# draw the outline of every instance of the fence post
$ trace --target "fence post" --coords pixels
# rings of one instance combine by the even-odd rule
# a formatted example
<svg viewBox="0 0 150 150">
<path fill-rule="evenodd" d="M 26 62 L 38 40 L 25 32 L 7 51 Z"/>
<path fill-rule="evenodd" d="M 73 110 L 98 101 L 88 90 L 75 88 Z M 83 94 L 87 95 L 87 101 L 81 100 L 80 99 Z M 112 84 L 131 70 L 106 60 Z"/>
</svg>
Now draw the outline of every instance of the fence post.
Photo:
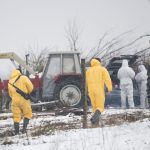
<svg viewBox="0 0 150 150">
<path fill-rule="evenodd" d="M 150 62 L 148 62 L 148 70 L 147 75 L 148 73 L 147 86 L 147 90 L 148 102 L 148 106 L 150 110 Z"/>
<path fill-rule="evenodd" d="M 82 95 L 83 109 L 83 128 L 87 128 L 87 89 L 86 91 L 87 87 L 86 89 L 86 83 L 85 68 L 85 59 L 81 59 L 81 63 L 82 77 Z"/>
</svg>

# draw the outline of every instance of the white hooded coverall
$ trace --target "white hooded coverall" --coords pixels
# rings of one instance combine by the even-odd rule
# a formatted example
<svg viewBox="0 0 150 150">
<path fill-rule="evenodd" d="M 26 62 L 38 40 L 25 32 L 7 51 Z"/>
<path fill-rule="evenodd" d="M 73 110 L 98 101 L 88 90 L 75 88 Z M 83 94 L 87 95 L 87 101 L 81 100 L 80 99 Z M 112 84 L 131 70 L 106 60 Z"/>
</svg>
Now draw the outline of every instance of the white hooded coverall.
<svg viewBox="0 0 150 150">
<path fill-rule="evenodd" d="M 140 106 L 141 108 L 145 108 L 146 107 L 146 103 L 147 89 L 147 80 L 148 76 L 147 75 L 147 71 L 144 65 L 140 65 L 138 68 L 139 74 L 138 72 L 135 78 L 137 83 L 138 83 L 138 87 L 140 96 Z"/>
<path fill-rule="evenodd" d="M 126 98 L 128 98 L 128 100 L 129 108 L 133 108 L 134 107 L 133 94 L 133 85 L 132 80 L 135 76 L 135 73 L 132 68 L 128 66 L 128 62 L 127 60 L 123 60 L 122 63 L 122 65 L 118 72 L 118 78 L 120 81 L 121 97 L 121 106 L 122 108 L 126 108 Z"/>
</svg>

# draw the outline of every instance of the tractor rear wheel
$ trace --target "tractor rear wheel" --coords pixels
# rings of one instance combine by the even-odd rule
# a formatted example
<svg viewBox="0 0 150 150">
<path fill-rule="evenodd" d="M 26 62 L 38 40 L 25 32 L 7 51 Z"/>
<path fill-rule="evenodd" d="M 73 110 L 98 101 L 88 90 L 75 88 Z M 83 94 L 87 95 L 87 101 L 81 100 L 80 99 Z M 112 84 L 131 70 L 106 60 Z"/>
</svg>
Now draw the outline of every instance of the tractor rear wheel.
<svg viewBox="0 0 150 150">
<path fill-rule="evenodd" d="M 77 107 L 81 105 L 81 98 L 82 94 L 81 93 L 81 87 L 79 83 L 77 82 L 63 82 L 59 84 L 56 87 L 55 94 L 55 98 L 58 99 L 59 99 L 63 106 L 70 107 Z"/>
</svg>

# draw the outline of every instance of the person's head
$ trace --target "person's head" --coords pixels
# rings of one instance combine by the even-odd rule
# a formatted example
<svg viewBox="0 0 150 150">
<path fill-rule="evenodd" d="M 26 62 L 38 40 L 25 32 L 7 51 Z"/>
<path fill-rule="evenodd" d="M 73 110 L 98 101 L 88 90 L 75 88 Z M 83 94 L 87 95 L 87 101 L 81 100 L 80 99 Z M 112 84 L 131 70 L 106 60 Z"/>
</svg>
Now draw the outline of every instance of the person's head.
<svg viewBox="0 0 150 150">
<path fill-rule="evenodd" d="M 15 70 L 18 70 L 22 75 L 22 71 L 20 66 Z"/>
<path fill-rule="evenodd" d="M 21 74 L 20 70 L 16 69 L 14 69 L 11 74 L 10 77 L 11 78 L 18 76 L 22 75 Z"/>
<path fill-rule="evenodd" d="M 138 68 L 139 73 L 140 72 L 144 71 L 147 72 L 147 71 L 144 65 L 139 65 Z"/>
<path fill-rule="evenodd" d="M 128 62 L 125 58 L 122 62 L 122 67 L 128 67 Z"/>
<path fill-rule="evenodd" d="M 101 59 L 97 57 L 95 58 L 93 58 L 99 61 L 101 64 Z"/>
<path fill-rule="evenodd" d="M 95 59 L 92 59 L 90 63 L 91 65 L 91 67 L 101 65 L 101 64 L 98 60 L 94 58 Z"/>
</svg>

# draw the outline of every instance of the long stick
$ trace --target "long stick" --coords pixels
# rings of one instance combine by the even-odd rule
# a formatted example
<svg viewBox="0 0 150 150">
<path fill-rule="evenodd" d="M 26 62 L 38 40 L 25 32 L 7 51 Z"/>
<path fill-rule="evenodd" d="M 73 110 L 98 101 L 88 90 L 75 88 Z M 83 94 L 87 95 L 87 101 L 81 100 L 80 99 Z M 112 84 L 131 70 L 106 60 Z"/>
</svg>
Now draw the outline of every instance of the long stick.
<svg viewBox="0 0 150 150">
<path fill-rule="evenodd" d="M 87 128 L 87 96 L 86 87 L 86 83 L 85 68 L 85 59 L 81 59 L 81 63 L 82 75 L 82 94 L 83 108 L 83 128 Z"/>
</svg>

